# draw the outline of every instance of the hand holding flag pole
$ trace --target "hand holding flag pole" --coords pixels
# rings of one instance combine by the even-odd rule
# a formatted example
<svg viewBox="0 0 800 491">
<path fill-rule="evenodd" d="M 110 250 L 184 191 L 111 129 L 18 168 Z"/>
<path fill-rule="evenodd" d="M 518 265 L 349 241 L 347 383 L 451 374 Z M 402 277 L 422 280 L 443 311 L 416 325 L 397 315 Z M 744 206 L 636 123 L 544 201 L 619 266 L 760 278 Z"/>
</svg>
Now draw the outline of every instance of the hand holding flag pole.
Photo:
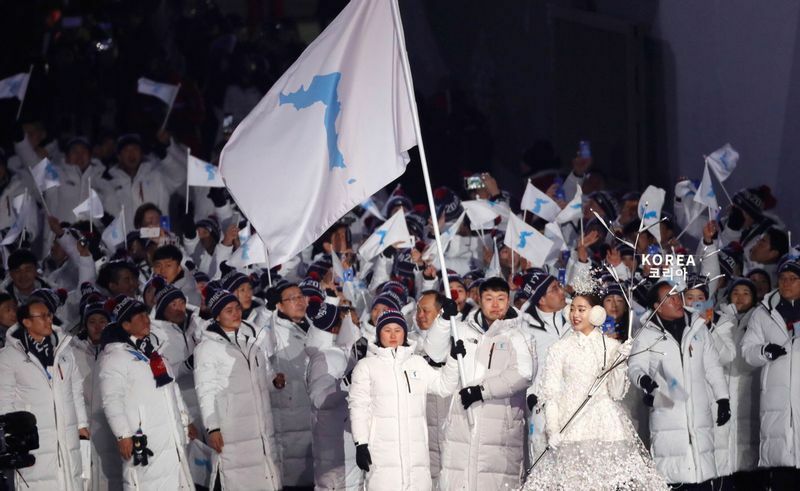
<svg viewBox="0 0 800 491">
<path fill-rule="evenodd" d="M 435 204 L 429 175 L 427 162 L 414 95 L 413 83 L 404 38 L 404 33 L 398 7 L 397 0 L 390 0 L 391 7 L 402 65 L 404 78 L 408 88 L 407 92 L 411 108 L 413 124 L 416 135 L 428 203 L 431 215 L 431 220 L 442 273 L 442 278 L 445 283 L 444 294 L 448 299 L 452 299 L 445 259 L 438 222 L 435 212 Z M 458 354 L 457 359 L 460 383 L 462 387 L 467 387 L 463 355 Z M 458 341 L 459 337 L 455 322 L 455 318 L 451 316 L 450 321 L 451 334 L 454 341 Z M 467 408 L 467 416 L 470 427 L 474 427 L 474 416 L 471 408 Z"/>
</svg>

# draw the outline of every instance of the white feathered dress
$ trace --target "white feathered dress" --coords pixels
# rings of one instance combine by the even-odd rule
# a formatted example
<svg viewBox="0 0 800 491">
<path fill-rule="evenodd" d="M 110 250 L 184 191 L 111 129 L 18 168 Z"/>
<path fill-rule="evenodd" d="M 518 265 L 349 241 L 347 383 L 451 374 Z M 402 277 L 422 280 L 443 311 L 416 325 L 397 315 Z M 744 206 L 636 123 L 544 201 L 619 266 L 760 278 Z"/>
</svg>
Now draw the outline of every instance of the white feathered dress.
<svg viewBox="0 0 800 491">
<path fill-rule="evenodd" d="M 611 372 L 607 379 L 583 409 L 562 434 L 560 443 L 548 452 L 534 468 L 523 489 L 529 490 L 578 489 L 607 490 L 638 490 L 665 489 L 667 485 L 656 469 L 619 402 L 624 396 L 629 386 L 624 363 Z M 542 382 L 541 398 L 545 408 L 545 427 L 549 442 L 560 431 L 584 400 L 597 375 L 613 364 L 620 345 L 619 341 L 605 336 L 596 328 L 586 335 L 574 330 L 551 346 L 546 357 Z"/>
</svg>

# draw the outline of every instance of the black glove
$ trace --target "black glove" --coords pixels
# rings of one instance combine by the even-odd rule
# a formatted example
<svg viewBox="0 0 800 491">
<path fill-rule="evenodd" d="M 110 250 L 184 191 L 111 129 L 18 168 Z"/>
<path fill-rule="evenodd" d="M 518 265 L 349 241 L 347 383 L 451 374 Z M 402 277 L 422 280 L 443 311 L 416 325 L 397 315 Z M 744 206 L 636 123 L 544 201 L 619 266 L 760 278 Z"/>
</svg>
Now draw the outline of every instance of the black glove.
<svg viewBox="0 0 800 491">
<path fill-rule="evenodd" d="M 649 395 L 651 395 L 655 389 L 659 387 L 657 383 L 648 375 L 645 375 L 640 378 L 639 383 L 642 388 Z"/>
<path fill-rule="evenodd" d="M 721 399 L 717 401 L 718 406 L 717 415 L 716 425 L 721 426 L 725 424 L 729 421 L 731 417 L 731 413 L 729 399 Z"/>
<path fill-rule="evenodd" d="M 221 187 L 212 187 L 209 191 L 207 197 L 213 202 L 214 206 L 218 208 L 224 206 L 227 202 L 227 196 L 226 189 Z"/>
<path fill-rule="evenodd" d="M 186 214 L 181 217 L 181 227 L 183 234 L 186 239 L 194 239 L 197 235 L 196 227 L 195 223 L 191 214 Z"/>
<path fill-rule="evenodd" d="M 369 472 L 370 465 L 372 464 L 371 456 L 367 444 L 360 444 L 356 446 L 356 462 L 358 467 L 365 472 Z"/>
<path fill-rule="evenodd" d="M 382 251 L 381 255 L 387 258 L 393 258 L 395 255 L 397 251 L 396 250 L 393 246 L 388 247 Z"/>
<path fill-rule="evenodd" d="M 781 356 L 788 354 L 784 347 L 773 343 L 769 343 L 763 349 L 765 357 L 772 362 Z"/>
<path fill-rule="evenodd" d="M 267 302 L 265 307 L 270 311 L 276 311 L 277 305 L 281 301 L 281 297 L 280 292 L 275 289 L 271 287 L 267 290 L 266 295 Z"/>
<path fill-rule="evenodd" d="M 645 405 L 651 408 L 653 407 L 654 401 L 654 396 L 649 394 L 645 394 L 643 397 L 643 401 Z"/>
<path fill-rule="evenodd" d="M 352 378 L 352 374 L 353 370 L 351 368 L 351 370 L 347 372 L 344 376 L 342 380 L 347 386 L 351 385 Z"/>
<path fill-rule="evenodd" d="M 538 397 L 534 394 L 529 394 L 526 399 L 529 410 L 529 411 L 533 411 L 533 409 L 536 405 L 538 402 Z"/>
<path fill-rule="evenodd" d="M 469 408 L 472 404 L 479 401 L 483 401 L 482 392 L 479 386 L 472 386 L 461 389 L 459 392 L 462 404 L 465 410 Z"/>
<path fill-rule="evenodd" d="M 458 340 L 456 343 L 451 337 L 451 345 L 450 356 L 455 359 L 457 359 L 457 357 L 460 353 L 462 356 L 466 356 L 466 352 L 464 344 L 462 340 Z"/>
<path fill-rule="evenodd" d="M 458 307 L 455 301 L 448 298 L 444 298 L 442 306 L 442 318 L 446 320 L 450 320 L 454 316 L 458 315 L 459 311 L 458 312 Z"/>
</svg>

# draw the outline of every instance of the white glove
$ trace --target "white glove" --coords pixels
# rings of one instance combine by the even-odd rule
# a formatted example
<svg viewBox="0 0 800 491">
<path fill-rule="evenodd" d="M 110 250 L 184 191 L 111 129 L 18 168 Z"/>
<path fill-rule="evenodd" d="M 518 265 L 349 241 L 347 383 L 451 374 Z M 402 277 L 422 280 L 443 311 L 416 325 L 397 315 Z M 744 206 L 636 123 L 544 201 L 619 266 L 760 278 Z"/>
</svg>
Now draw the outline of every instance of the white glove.
<svg viewBox="0 0 800 491">
<path fill-rule="evenodd" d="M 559 446 L 562 441 L 562 434 L 560 433 L 555 433 L 555 432 L 549 435 L 548 436 L 548 445 L 551 449 L 555 449 Z"/>
<path fill-rule="evenodd" d="M 628 339 L 618 347 L 618 354 L 624 357 L 626 357 L 630 355 L 632 348 L 632 340 Z"/>
</svg>

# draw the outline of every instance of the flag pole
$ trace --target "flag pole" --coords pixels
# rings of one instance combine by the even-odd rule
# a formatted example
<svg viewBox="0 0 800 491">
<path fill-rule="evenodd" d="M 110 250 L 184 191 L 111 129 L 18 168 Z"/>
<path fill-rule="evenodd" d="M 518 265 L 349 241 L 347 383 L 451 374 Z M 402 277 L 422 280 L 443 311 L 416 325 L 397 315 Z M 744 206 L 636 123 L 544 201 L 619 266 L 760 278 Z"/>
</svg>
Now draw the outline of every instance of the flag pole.
<svg viewBox="0 0 800 491">
<path fill-rule="evenodd" d="M 127 230 L 125 220 L 125 211 L 124 204 L 122 204 L 120 214 L 122 227 L 123 229 L 124 241 L 126 252 L 127 252 L 128 247 L 127 234 Z"/>
<path fill-rule="evenodd" d="M 188 214 L 189 210 L 189 196 L 190 192 L 189 183 L 189 167 L 190 163 L 191 151 L 187 145 L 187 170 L 186 193 L 186 197 L 185 214 Z"/>
<path fill-rule="evenodd" d="M 88 180 L 88 198 L 87 198 L 89 205 L 89 216 L 90 234 L 93 234 L 93 218 L 94 220 L 92 205 L 92 198 L 91 178 L 89 175 Z"/>
<path fill-rule="evenodd" d="M 435 206 L 428 169 L 426 157 L 414 94 L 413 82 L 404 39 L 404 33 L 400 16 L 397 0 L 390 1 L 397 42 L 403 70 L 403 75 L 406 83 L 410 107 L 420 156 L 421 164 L 433 229 L 441 270 L 442 279 L 445 286 L 444 293 L 447 298 L 452 300 L 443 247 L 437 218 L 435 214 Z M 459 354 L 457 358 L 460 383 L 462 387 L 467 387 L 465 373 L 463 355 Z M 454 342 L 458 341 L 459 337 L 455 322 L 455 318 L 451 316 L 450 321 L 451 334 Z M 467 415 L 470 426 L 474 426 L 474 417 L 471 409 L 467 409 Z"/>
<path fill-rule="evenodd" d="M 23 96 L 20 100 L 20 103 L 18 107 L 18 111 L 16 116 L 16 120 L 19 121 L 19 120 L 24 103 L 25 97 L 27 94 L 27 89 L 30 82 L 30 80 L 34 66 L 32 63 L 29 68 L 28 77 L 26 84 L 25 90 L 25 94 Z"/>
<path fill-rule="evenodd" d="M 159 133 L 165 130 L 169 117 L 173 108 L 173 106 L 179 92 L 181 85 L 182 84 L 178 83 L 175 93 L 172 98 L 167 110 L 164 120 L 160 128 Z"/>
</svg>

